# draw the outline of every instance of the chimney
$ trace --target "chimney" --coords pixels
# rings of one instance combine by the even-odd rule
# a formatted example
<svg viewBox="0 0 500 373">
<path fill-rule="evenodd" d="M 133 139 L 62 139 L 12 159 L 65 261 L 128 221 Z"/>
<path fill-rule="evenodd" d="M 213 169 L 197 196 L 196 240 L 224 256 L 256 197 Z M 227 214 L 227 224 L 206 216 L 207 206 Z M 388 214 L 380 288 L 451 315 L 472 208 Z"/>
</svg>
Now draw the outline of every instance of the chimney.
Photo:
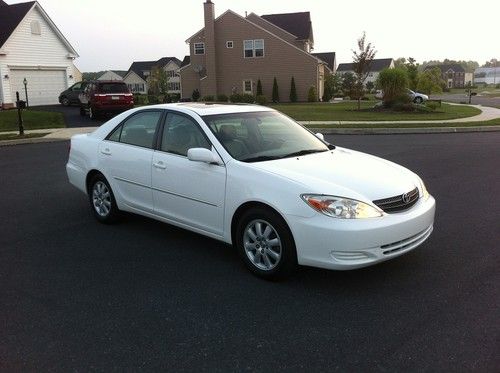
<svg viewBox="0 0 500 373">
<path fill-rule="evenodd" d="M 204 4 L 205 41 L 205 59 L 206 77 L 203 82 L 202 95 L 217 95 L 216 63 L 215 34 L 215 16 L 214 5 L 211 0 L 206 0 Z"/>
</svg>

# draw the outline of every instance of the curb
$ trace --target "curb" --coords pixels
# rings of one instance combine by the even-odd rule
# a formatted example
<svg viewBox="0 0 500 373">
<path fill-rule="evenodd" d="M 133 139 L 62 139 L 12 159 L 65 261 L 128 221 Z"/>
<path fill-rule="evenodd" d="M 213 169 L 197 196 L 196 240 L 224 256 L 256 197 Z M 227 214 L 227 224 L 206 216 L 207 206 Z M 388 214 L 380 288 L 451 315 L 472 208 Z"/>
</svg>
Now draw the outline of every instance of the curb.
<svg viewBox="0 0 500 373">
<path fill-rule="evenodd" d="M 6 146 L 21 145 L 25 144 L 46 143 L 65 141 L 67 141 L 70 139 L 52 138 L 40 137 L 38 138 L 31 138 L 15 140 L 1 140 L 0 143 L 0 147 Z"/>
<path fill-rule="evenodd" d="M 473 127 L 432 127 L 428 128 L 424 127 L 420 128 L 330 128 L 332 127 L 325 128 L 305 127 L 314 132 L 319 132 L 325 135 L 336 134 L 403 134 L 428 134 L 451 133 L 487 132 L 496 132 L 500 131 L 500 126 L 479 126 Z"/>
</svg>

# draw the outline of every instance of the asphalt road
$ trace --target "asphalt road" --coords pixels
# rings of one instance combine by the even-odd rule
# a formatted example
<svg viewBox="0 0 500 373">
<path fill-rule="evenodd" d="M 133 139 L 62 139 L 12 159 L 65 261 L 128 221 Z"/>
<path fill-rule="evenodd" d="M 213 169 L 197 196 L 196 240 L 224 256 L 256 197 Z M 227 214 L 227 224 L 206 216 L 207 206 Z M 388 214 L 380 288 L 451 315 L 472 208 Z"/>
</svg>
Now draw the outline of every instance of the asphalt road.
<svg viewBox="0 0 500 373">
<path fill-rule="evenodd" d="M 500 255 L 499 196 L 500 132 L 438 135 L 334 136 L 333 143 L 376 154 L 405 165 L 421 175 L 438 203 L 434 234 L 423 246 L 400 258 L 363 270 L 336 272 L 303 267 L 287 282 L 272 283 L 257 279 L 246 271 L 232 248 L 211 239 L 141 217 L 130 216 L 117 226 L 99 225 L 91 215 L 85 196 L 67 184 L 64 168 L 69 144 L 65 143 L 39 144 L 0 148 L 0 202 L 0 371 L 230 371 L 482 371 L 497 371 L 500 366 Z"/>
<path fill-rule="evenodd" d="M 48 105 L 44 106 L 36 106 L 32 108 L 45 111 L 50 111 L 59 112 L 63 114 L 67 127 L 70 128 L 88 127 L 99 126 L 109 119 L 109 118 L 90 119 L 88 116 L 81 116 L 80 113 L 79 106 L 75 105 L 70 106 L 66 107 L 62 105 Z"/>
</svg>

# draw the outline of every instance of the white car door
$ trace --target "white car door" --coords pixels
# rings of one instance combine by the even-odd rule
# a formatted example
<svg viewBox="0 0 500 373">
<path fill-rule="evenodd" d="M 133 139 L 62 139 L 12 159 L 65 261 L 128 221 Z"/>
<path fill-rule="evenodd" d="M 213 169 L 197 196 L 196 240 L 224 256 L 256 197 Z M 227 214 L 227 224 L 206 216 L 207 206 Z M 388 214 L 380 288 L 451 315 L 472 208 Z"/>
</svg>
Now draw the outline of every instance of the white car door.
<svg viewBox="0 0 500 373">
<path fill-rule="evenodd" d="M 187 158 L 187 151 L 191 148 L 212 148 L 211 144 L 197 122 L 191 116 L 172 112 L 167 115 L 161 136 L 160 148 L 154 152 L 152 164 L 152 185 L 155 214 L 198 229 L 218 235 L 223 235 L 223 222 L 226 176 L 226 167 L 222 165 L 191 161 Z"/>
<path fill-rule="evenodd" d="M 137 209 L 148 212 L 153 212 L 153 200 L 151 186 L 151 166 L 155 135 L 164 111 L 156 110 L 147 110 L 138 112 L 128 118 L 109 135 L 100 145 L 99 151 L 100 165 L 111 183 L 116 199 L 133 209 Z"/>
</svg>

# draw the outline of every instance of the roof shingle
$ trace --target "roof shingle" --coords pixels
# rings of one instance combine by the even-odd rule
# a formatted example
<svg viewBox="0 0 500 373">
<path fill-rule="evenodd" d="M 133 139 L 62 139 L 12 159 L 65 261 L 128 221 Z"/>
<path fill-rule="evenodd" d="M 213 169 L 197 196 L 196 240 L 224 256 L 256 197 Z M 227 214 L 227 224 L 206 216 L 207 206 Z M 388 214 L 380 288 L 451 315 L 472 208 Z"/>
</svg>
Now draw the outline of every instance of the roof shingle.
<svg viewBox="0 0 500 373">
<path fill-rule="evenodd" d="M 312 27 L 310 15 L 310 12 L 300 12 L 296 13 L 272 14 L 267 15 L 263 15 L 260 17 L 286 31 L 293 35 L 297 37 L 298 40 L 305 40 L 312 39 Z"/>
<path fill-rule="evenodd" d="M 374 59 L 371 64 L 369 70 L 373 72 L 381 71 L 382 70 L 386 68 L 389 68 L 393 59 L 391 58 L 387 58 L 385 59 Z M 355 71 L 354 70 L 354 63 L 342 63 L 338 65 L 337 72 Z"/>
<path fill-rule="evenodd" d="M 30 2 L 9 5 L 4 2 L 0 0 L 0 5 L 1 9 L 0 14 L 0 48 L 2 47 L 25 16 L 35 3 L 34 1 Z"/>
<path fill-rule="evenodd" d="M 326 52 L 322 53 L 312 53 L 312 55 L 316 57 L 322 61 L 326 63 L 330 70 L 334 71 L 335 69 L 335 52 Z"/>
</svg>

